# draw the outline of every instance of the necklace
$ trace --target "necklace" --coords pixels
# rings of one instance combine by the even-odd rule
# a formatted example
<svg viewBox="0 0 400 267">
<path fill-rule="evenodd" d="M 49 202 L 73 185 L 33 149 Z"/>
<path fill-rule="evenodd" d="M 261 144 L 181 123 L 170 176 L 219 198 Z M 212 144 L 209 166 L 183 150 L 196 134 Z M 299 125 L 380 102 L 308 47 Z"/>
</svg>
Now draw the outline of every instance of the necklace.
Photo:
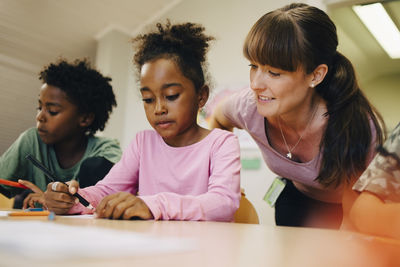
<svg viewBox="0 0 400 267">
<path fill-rule="evenodd" d="M 316 113 L 317 109 L 317 107 L 316 107 L 313 112 L 313 113 L 308 122 L 306 126 L 306 127 L 293 147 L 290 149 L 288 145 L 282 130 L 280 122 L 280 117 L 278 117 L 278 123 L 281 135 L 283 139 L 285 145 L 288 152 L 286 155 L 287 158 L 292 159 L 292 153 L 300 142 L 301 141 L 304 134 L 308 128 L 312 120 Z"/>
</svg>

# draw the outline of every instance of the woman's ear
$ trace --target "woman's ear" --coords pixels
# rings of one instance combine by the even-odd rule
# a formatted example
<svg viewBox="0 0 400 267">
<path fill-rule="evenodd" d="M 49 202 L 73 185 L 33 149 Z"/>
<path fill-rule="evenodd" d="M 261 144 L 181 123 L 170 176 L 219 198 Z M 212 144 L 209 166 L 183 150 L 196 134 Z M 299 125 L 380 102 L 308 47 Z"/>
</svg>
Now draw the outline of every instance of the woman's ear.
<svg viewBox="0 0 400 267">
<path fill-rule="evenodd" d="M 311 82 L 313 86 L 310 87 L 312 87 L 316 86 L 322 82 L 326 75 L 328 71 L 328 66 L 325 64 L 321 64 L 317 66 L 312 73 L 312 80 Z"/>
<path fill-rule="evenodd" d="M 86 128 L 90 126 L 92 124 L 95 117 L 94 113 L 85 113 L 87 114 L 82 114 L 80 120 L 80 125 L 82 128 Z"/>
<path fill-rule="evenodd" d="M 204 85 L 200 90 L 198 96 L 199 104 L 199 108 L 205 107 L 204 106 L 206 103 L 208 99 L 209 95 L 209 87 L 206 85 Z"/>
</svg>

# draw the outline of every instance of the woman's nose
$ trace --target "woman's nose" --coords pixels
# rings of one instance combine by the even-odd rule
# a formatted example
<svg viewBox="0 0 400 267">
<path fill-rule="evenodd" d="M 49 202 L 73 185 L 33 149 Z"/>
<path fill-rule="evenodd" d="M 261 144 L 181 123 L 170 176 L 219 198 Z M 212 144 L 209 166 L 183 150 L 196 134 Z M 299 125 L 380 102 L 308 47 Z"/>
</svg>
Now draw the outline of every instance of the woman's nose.
<svg viewBox="0 0 400 267">
<path fill-rule="evenodd" d="M 266 74 L 259 70 L 258 70 L 253 73 L 251 73 L 250 78 L 250 87 L 254 90 L 265 90 L 267 87 Z"/>
</svg>

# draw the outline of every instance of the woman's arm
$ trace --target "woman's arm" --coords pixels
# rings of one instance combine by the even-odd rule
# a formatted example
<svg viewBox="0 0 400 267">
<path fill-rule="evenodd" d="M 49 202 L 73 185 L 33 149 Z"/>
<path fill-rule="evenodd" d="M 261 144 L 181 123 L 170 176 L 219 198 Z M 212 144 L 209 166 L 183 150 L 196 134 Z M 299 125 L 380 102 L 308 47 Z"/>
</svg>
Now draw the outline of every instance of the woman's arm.
<svg viewBox="0 0 400 267">
<path fill-rule="evenodd" d="M 232 131 L 234 126 L 232 122 L 225 116 L 222 110 L 223 110 L 223 105 L 224 105 L 226 101 L 222 101 L 222 102 L 218 104 L 213 113 L 210 119 L 209 124 L 210 128 L 212 129 L 216 128 L 220 128 L 225 130 Z"/>
<path fill-rule="evenodd" d="M 369 234 L 385 236 L 400 239 L 400 203 L 386 203 L 374 194 L 364 190 L 355 201 L 350 211 L 350 220 L 355 227 L 361 232 Z"/>
</svg>

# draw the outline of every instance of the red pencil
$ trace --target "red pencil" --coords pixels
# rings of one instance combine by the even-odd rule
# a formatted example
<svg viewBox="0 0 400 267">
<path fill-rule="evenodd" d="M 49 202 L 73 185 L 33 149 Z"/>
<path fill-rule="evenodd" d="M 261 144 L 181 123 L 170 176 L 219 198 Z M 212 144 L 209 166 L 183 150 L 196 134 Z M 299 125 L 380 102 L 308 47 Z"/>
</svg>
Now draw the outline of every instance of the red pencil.
<svg viewBox="0 0 400 267">
<path fill-rule="evenodd" d="M 0 184 L 6 185 L 9 186 L 21 188 L 25 189 L 29 189 L 29 188 L 17 182 L 15 182 L 3 179 L 0 179 Z"/>
</svg>

